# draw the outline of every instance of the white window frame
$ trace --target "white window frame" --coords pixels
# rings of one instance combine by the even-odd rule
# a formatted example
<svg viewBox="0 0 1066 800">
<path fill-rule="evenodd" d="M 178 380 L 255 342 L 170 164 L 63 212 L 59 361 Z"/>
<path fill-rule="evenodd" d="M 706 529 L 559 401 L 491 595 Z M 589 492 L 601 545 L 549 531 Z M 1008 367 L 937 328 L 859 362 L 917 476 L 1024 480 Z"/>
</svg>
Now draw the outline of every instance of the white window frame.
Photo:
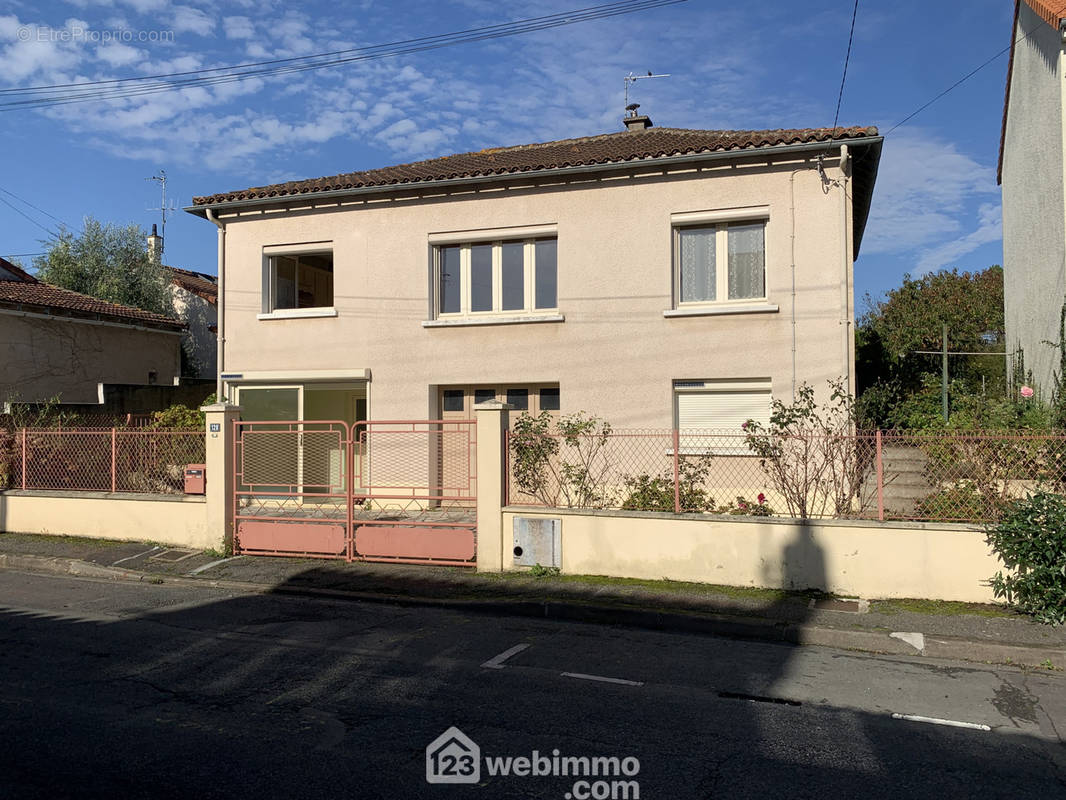
<svg viewBox="0 0 1066 800">
<path fill-rule="evenodd" d="M 262 311 L 256 317 L 261 320 L 324 317 L 337 317 L 335 304 L 336 290 L 336 264 L 332 242 L 314 242 L 310 243 L 264 246 L 262 257 Z M 334 303 L 328 306 L 284 309 L 276 308 L 277 296 L 277 287 L 276 272 L 273 265 L 273 259 L 277 257 L 291 257 L 298 258 L 304 255 L 322 255 L 327 253 L 334 261 L 333 285 Z M 298 287 L 298 272 L 294 277 Z"/>
<path fill-rule="evenodd" d="M 767 232 L 769 217 L 769 207 L 752 207 L 748 208 L 679 213 L 671 215 L 673 254 L 672 258 L 673 308 L 678 311 L 708 309 L 718 309 L 744 311 L 775 311 L 777 307 L 769 306 L 768 279 L 770 258 Z M 756 297 L 729 299 L 728 294 L 729 278 L 728 229 L 731 225 L 763 223 L 764 262 L 763 267 L 763 295 Z M 680 239 L 681 231 L 688 228 L 715 228 L 715 262 L 716 266 L 715 299 L 681 302 L 681 252 Z"/>
<path fill-rule="evenodd" d="M 542 234 L 521 236 L 502 234 L 489 239 L 479 238 L 468 238 L 457 241 L 441 238 L 431 239 L 433 264 L 432 277 L 434 318 L 441 320 L 484 319 L 519 317 L 541 317 L 558 313 L 558 274 L 559 270 L 558 237 L 554 231 L 546 231 Z M 556 304 L 550 307 L 535 307 L 536 272 L 535 242 L 549 239 L 556 240 Z M 492 245 L 492 280 L 493 286 L 492 309 L 485 311 L 472 311 L 471 256 L 472 246 Z M 503 243 L 519 243 L 523 244 L 523 307 L 518 309 L 503 309 L 502 264 Z M 440 301 L 441 253 L 442 247 L 460 247 L 460 310 L 456 312 L 441 312 Z"/>
</svg>

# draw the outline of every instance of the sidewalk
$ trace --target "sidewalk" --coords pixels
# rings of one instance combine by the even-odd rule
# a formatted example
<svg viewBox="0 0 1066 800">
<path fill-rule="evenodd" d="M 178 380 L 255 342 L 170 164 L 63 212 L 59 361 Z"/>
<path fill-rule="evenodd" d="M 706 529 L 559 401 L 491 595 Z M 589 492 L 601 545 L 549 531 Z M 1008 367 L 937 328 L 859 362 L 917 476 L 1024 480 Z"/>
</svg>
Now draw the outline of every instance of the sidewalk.
<svg viewBox="0 0 1066 800">
<path fill-rule="evenodd" d="M 150 543 L 81 539 L 71 537 L 0 534 L 0 568 L 57 573 L 104 579 L 205 584 L 252 592 L 281 592 L 346 597 L 366 601 L 457 608 L 473 613 L 507 614 L 640 627 L 832 647 L 863 651 L 1043 667 L 1066 668 L 1066 626 L 1045 626 L 995 606 L 896 600 L 854 603 L 802 593 L 662 581 L 644 581 L 569 575 L 534 577 L 526 573 L 478 573 L 470 569 L 261 557 L 224 558 L 220 555 L 168 548 Z"/>
</svg>

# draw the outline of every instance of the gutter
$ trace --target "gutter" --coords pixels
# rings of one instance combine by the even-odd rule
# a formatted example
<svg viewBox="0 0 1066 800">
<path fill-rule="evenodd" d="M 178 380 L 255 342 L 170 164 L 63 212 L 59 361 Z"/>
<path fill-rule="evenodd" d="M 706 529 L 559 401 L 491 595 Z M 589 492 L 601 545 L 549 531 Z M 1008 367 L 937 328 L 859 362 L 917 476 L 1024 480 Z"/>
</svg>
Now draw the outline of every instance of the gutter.
<svg viewBox="0 0 1066 800">
<path fill-rule="evenodd" d="M 470 177 L 441 179 L 300 193 L 187 206 L 184 211 L 211 219 L 208 213 L 304 201 L 313 204 L 316 200 L 375 194 L 386 194 L 418 190 L 422 187 L 436 188 L 457 187 L 534 177 L 539 178 L 591 174 L 648 167 L 667 167 L 680 164 L 711 163 L 749 157 L 759 157 L 803 153 L 823 153 L 832 147 L 874 145 L 883 142 L 883 136 L 878 135 L 848 139 L 692 154 L 568 167 L 534 170 Z M 216 225 L 221 224 L 212 218 Z"/>
<path fill-rule="evenodd" d="M 98 326 L 113 327 L 128 330 L 135 330 L 181 336 L 184 332 L 184 327 L 180 329 L 175 329 L 167 327 L 154 327 L 132 323 L 127 323 L 67 315 L 61 315 L 7 308 L 0 306 L 0 314 L 12 316 L 68 322 Z"/>
</svg>

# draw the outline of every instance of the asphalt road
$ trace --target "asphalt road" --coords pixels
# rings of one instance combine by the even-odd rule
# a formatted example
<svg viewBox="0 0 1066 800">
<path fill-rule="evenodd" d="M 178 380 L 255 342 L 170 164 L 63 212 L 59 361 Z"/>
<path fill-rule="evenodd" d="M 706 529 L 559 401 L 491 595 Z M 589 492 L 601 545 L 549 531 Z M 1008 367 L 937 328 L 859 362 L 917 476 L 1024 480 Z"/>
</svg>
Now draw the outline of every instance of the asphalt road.
<svg viewBox="0 0 1066 800">
<path fill-rule="evenodd" d="M 605 797 L 686 798 L 1066 797 L 1066 753 L 1057 732 L 1066 731 L 1066 678 L 1062 674 L 673 634 L 284 595 L 239 594 L 202 587 L 116 583 L 0 571 L 0 797 L 431 798 L 560 798 Z M 428 785 L 426 746 L 453 725 L 481 746 L 480 780 L 474 785 Z M 561 757 L 612 757 L 634 774 L 590 777 L 492 775 L 485 759 L 552 754 Z M 893 712 L 988 727 L 960 727 L 894 718 Z"/>
</svg>

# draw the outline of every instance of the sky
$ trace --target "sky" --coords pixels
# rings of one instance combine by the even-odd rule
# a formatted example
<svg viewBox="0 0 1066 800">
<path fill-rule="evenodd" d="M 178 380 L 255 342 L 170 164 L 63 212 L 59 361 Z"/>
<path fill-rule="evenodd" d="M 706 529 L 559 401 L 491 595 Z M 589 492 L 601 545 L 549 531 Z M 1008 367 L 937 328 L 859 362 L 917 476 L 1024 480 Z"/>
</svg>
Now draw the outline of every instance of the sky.
<svg viewBox="0 0 1066 800">
<path fill-rule="evenodd" d="M 384 166 L 453 153 L 622 130 L 623 75 L 651 71 L 672 77 L 638 82 L 629 97 L 661 127 L 722 129 L 825 127 L 833 125 L 854 0 L 744 3 L 690 0 L 681 4 L 524 35 L 337 67 L 132 98 L 0 111 L 0 254 L 28 264 L 60 223 L 79 231 L 84 217 L 148 227 L 160 221 L 159 169 L 168 175 L 168 203 L 181 208 L 195 195 Z M 860 0 L 839 125 L 876 125 L 886 137 L 871 215 L 855 270 L 856 304 L 900 285 L 904 274 L 919 275 L 942 268 L 979 270 L 1002 261 L 1000 192 L 995 179 L 1007 61 L 1005 54 L 905 124 L 896 124 L 1010 43 L 1013 0 L 895 0 L 891 3 Z M 0 89 L 140 76 L 290 57 L 446 33 L 585 7 L 581 0 L 547 0 L 537 3 L 491 0 L 295 3 L 272 0 L 70 0 L 66 2 L 0 0 Z M 210 223 L 178 210 L 169 213 L 164 260 L 173 266 L 215 273 L 215 230 Z"/>
</svg>

